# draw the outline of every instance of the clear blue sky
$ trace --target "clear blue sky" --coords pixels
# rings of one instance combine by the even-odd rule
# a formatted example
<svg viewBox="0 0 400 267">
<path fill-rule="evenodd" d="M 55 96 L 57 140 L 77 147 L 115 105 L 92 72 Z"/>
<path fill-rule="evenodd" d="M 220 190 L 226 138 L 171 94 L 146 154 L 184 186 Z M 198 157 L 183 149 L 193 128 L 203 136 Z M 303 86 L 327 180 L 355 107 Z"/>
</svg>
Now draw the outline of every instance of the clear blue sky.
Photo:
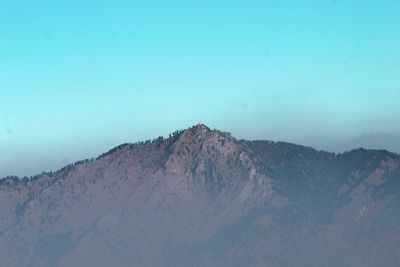
<svg viewBox="0 0 400 267">
<path fill-rule="evenodd" d="M 382 131 L 394 134 L 400 133 L 400 1 L 345 0 L 239 1 L 230 0 L 176 1 L 94 1 L 77 0 L 61 1 L 39 0 L 34 1 L 0 0 L 0 176 L 11 174 L 25 175 L 58 167 L 75 160 L 96 155 L 120 143 L 147 139 L 202 122 L 212 127 L 228 131 L 241 138 L 277 139 L 311 144 L 344 139 L 365 133 Z"/>
</svg>

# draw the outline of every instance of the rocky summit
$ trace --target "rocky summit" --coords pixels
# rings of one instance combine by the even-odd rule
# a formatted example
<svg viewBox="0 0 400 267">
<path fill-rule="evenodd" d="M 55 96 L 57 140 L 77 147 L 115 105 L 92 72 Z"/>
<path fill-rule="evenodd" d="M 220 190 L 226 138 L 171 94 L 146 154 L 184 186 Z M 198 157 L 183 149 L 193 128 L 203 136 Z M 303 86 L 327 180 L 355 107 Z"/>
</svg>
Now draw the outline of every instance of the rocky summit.
<svg viewBox="0 0 400 267">
<path fill-rule="evenodd" d="M 214 130 L 200 124 L 174 133 L 167 138 L 160 137 L 150 141 L 121 145 L 94 159 L 77 162 L 53 173 L 45 173 L 29 178 L 7 177 L 0 180 L 0 267 L 71 267 L 193 266 L 334 267 L 393 267 L 400 266 L 400 155 L 383 150 L 366 150 L 362 148 L 341 154 L 318 151 L 308 147 L 282 142 L 237 140 L 228 133 Z"/>
</svg>

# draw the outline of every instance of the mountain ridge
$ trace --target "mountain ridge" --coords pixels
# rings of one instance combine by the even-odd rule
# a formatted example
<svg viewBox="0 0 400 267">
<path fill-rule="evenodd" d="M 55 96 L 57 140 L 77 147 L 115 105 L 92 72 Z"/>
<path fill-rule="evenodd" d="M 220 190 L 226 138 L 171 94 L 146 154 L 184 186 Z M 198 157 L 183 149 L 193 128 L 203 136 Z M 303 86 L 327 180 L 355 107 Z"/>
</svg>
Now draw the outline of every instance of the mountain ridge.
<svg viewBox="0 0 400 267">
<path fill-rule="evenodd" d="M 0 256 L 6 266 L 27 267 L 109 266 L 252 266 L 364 266 L 397 266 L 400 261 L 400 230 L 396 223 L 400 218 L 400 156 L 386 151 L 360 149 L 341 154 L 319 151 L 312 148 L 283 142 L 237 140 L 228 133 L 210 129 L 206 125 L 199 124 L 184 130 L 176 131 L 167 138 L 157 138 L 152 141 L 120 145 L 92 160 L 81 161 L 50 174 L 42 174 L 30 179 L 9 178 L 0 182 Z"/>
<path fill-rule="evenodd" d="M 44 171 L 40 173 L 29 176 L 25 176 L 9 175 L 2 177 L 0 177 L 0 181 L 9 179 L 12 180 L 26 180 L 35 179 L 39 176 L 44 175 L 52 176 L 72 166 L 79 165 L 97 160 L 112 153 L 129 146 L 137 146 L 160 142 L 166 139 L 175 137 L 175 138 L 184 132 L 199 127 L 200 130 L 205 129 L 219 133 L 228 135 L 232 137 L 231 133 L 227 132 L 223 132 L 216 129 L 212 129 L 204 124 L 199 123 L 191 127 L 181 130 L 177 130 L 173 132 L 166 138 L 162 136 L 156 137 L 158 138 L 148 139 L 144 141 L 139 141 L 132 143 L 123 143 L 112 148 L 96 157 L 87 158 L 73 162 L 62 167 L 57 170 L 53 171 Z M 283 141 L 275 141 L 264 139 L 235 139 L 238 141 L 261 142 L 265 142 L 277 144 L 281 144 L 306 149 L 310 149 L 322 153 L 334 154 L 337 157 L 344 154 L 348 154 L 360 150 L 364 151 L 387 152 L 394 155 L 400 155 L 399 153 L 391 151 L 386 149 L 370 148 L 359 147 L 348 150 L 341 152 L 335 152 L 328 149 L 322 149 L 316 148 L 312 146 Z"/>
</svg>

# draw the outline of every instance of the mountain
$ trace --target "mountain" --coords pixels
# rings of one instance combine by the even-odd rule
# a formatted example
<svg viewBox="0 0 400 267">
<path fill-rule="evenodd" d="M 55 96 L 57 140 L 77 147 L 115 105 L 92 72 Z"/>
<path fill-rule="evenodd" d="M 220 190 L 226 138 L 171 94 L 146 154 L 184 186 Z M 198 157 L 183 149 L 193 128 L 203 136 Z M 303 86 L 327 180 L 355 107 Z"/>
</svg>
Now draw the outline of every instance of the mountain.
<svg viewBox="0 0 400 267">
<path fill-rule="evenodd" d="M 388 134 L 383 132 L 374 133 L 364 134 L 347 142 L 332 145 L 326 148 L 329 151 L 339 152 L 348 151 L 358 148 L 362 147 L 368 149 L 383 149 L 400 154 L 400 137 L 395 135 Z"/>
<path fill-rule="evenodd" d="M 46 173 L 30 178 L 7 177 L 0 181 L 0 265 L 20 267 L 115 266 L 253 266 L 283 267 L 288 266 L 350 266 L 355 267 L 400 266 L 400 156 L 383 150 L 358 149 L 338 155 L 298 145 L 281 142 L 237 140 L 228 133 L 210 129 L 201 124 L 182 131 L 177 131 L 168 137 L 134 144 L 123 144 L 92 160 L 85 160 L 66 167 L 54 173 Z"/>
</svg>

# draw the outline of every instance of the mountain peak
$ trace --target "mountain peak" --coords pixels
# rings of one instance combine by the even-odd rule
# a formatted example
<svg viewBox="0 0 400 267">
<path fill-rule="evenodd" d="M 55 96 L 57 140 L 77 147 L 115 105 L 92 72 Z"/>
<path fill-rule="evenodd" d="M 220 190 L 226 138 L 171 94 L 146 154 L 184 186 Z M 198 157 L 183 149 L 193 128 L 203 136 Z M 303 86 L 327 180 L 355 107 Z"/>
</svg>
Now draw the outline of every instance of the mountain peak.
<svg viewBox="0 0 400 267">
<path fill-rule="evenodd" d="M 201 123 L 197 123 L 199 124 L 193 126 L 188 129 L 189 130 L 195 132 L 205 132 L 210 131 L 210 128 L 207 126 Z"/>
<path fill-rule="evenodd" d="M 333 262 L 325 266 L 338 266 L 337 262 L 347 266 L 384 266 L 399 266 L 400 240 L 399 216 L 400 198 L 399 188 L 400 156 L 385 152 L 360 149 L 334 157 L 308 148 L 283 142 L 239 141 L 226 132 L 210 128 L 203 124 L 198 124 L 187 129 L 174 132 L 168 139 L 161 138 L 136 144 L 122 144 L 93 161 L 82 161 L 50 175 L 43 174 L 36 178 L 20 180 L 14 176 L 0 181 L 0 250 L 1 266 L 27 267 L 104 266 L 266 266 L 291 266 L 294 261 L 300 266 L 320 266 L 322 262 Z M 277 258 L 282 251 L 286 254 Z"/>
<path fill-rule="evenodd" d="M 227 132 L 223 132 L 216 129 L 211 129 L 207 126 L 203 124 L 199 123 L 199 124 L 193 126 L 185 130 L 184 131 L 181 137 L 181 139 L 185 142 L 189 140 L 205 141 L 206 140 L 210 138 L 213 139 L 227 139 L 231 140 L 235 139 L 231 136 L 231 134 Z"/>
<path fill-rule="evenodd" d="M 189 139 L 204 140 L 211 136 L 216 131 L 211 129 L 205 125 L 200 123 L 184 130 L 182 135 L 180 139 L 184 141 L 184 140 L 188 141 Z"/>
</svg>

